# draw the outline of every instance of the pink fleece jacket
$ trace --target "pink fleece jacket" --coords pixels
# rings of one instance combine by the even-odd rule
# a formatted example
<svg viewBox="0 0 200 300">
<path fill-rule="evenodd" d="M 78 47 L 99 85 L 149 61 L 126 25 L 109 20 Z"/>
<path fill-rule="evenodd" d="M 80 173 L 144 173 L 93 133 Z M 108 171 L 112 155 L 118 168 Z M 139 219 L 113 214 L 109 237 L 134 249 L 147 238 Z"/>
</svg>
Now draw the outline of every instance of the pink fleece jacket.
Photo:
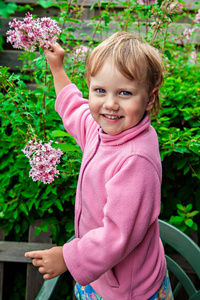
<svg viewBox="0 0 200 300">
<path fill-rule="evenodd" d="M 75 207 L 75 230 L 76 238 L 63 246 L 63 256 L 67 266 L 73 277 L 78 283 L 84 286 L 90 284 L 99 295 L 105 300 L 147 300 L 158 290 L 162 283 L 166 270 L 166 264 L 162 242 L 159 237 L 158 217 L 160 212 L 161 166 L 157 135 L 150 123 L 148 115 L 136 126 L 115 136 L 105 134 L 99 126 L 93 119 L 89 111 L 88 100 L 83 99 L 82 95 L 75 85 L 70 84 L 61 91 L 57 98 L 55 107 L 62 119 L 66 129 L 76 140 L 83 151 L 83 157 L 78 182 Z"/>
</svg>

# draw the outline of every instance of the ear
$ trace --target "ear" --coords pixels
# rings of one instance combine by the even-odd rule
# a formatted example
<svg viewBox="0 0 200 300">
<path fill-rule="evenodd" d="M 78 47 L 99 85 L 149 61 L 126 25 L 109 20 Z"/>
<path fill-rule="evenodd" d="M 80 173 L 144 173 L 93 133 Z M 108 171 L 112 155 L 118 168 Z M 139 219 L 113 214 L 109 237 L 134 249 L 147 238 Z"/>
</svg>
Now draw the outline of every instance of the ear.
<svg viewBox="0 0 200 300">
<path fill-rule="evenodd" d="M 147 111 L 151 110 L 155 102 L 156 98 L 158 94 L 159 89 L 158 88 L 154 88 L 151 92 L 148 99 L 146 110 Z"/>
</svg>

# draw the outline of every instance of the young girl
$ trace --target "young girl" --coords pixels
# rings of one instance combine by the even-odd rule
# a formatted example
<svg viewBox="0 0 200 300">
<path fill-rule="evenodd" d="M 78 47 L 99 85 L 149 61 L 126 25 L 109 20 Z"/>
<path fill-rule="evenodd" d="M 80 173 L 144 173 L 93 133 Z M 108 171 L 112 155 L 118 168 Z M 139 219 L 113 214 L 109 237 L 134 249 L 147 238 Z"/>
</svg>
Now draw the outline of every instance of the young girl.
<svg viewBox="0 0 200 300">
<path fill-rule="evenodd" d="M 160 211 L 161 173 L 161 163 L 157 135 L 150 123 L 149 112 L 158 113 L 159 105 L 158 90 L 163 80 L 161 59 L 157 50 L 146 43 L 141 42 L 131 34 L 123 32 L 118 32 L 103 42 L 91 52 L 87 60 L 87 80 L 89 91 L 89 101 L 83 98 L 81 93 L 75 85 L 71 83 L 62 66 L 64 54 L 64 50 L 57 44 L 51 46 L 51 51 L 43 48 L 53 75 L 57 97 L 55 108 L 60 115 L 66 129 L 76 140 L 83 151 L 83 156 L 77 189 L 75 209 L 75 230 L 76 238 L 62 247 L 55 247 L 49 250 L 29 252 L 25 256 L 33 258 L 33 265 L 39 267 L 39 271 L 44 274 L 44 279 L 50 279 L 68 270 L 76 281 L 75 292 L 77 299 L 132 300 L 162 299 L 172 300 L 173 298 L 167 272 L 163 246 L 159 236 L 159 229 L 158 218 Z"/>
</svg>

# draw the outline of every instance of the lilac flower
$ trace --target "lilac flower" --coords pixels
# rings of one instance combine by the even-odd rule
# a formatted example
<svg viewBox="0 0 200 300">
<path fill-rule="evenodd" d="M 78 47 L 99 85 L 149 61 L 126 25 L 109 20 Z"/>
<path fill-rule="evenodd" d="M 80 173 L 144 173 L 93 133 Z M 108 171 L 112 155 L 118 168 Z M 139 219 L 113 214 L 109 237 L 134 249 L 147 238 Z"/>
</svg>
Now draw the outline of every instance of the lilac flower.
<svg viewBox="0 0 200 300">
<path fill-rule="evenodd" d="M 162 20 L 159 20 L 157 17 L 154 22 L 151 23 L 152 27 L 156 27 L 160 29 L 161 30 L 162 30 L 161 26 L 162 24 Z"/>
<path fill-rule="evenodd" d="M 175 9 L 176 12 L 182 12 L 183 8 L 184 8 L 184 4 L 177 2 L 173 2 L 172 4 L 171 2 L 169 9 L 170 7 L 170 9 L 172 13 Z"/>
<path fill-rule="evenodd" d="M 195 21 L 196 23 L 200 23 L 200 10 L 199 8 L 198 12 L 195 17 Z"/>
<path fill-rule="evenodd" d="M 157 0 L 137 0 L 138 3 L 142 5 L 150 5 L 158 3 L 157 2 Z"/>
<path fill-rule="evenodd" d="M 44 143 L 43 145 L 41 140 L 39 143 L 30 140 L 26 146 L 22 151 L 29 160 L 30 165 L 31 169 L 29 173 L 29 177 L 32 177 L 33 181 L 41 181 L 45 184 L 50 184 L 53 180 L 54 182 L 55 177 L 58 177 L 59 172 L 56 168 L 58 163 L 60 163 L 60 158 L 63 153 L 60 149 L 56 149 L 51 146 L 52 141 L 49 141 L 49 143 Z"/>
<path fill-rule="evenodd" d="M 89 47 L 81 45 L 80 47 L 76 48 L 75 49 L 75 58 L 78 60 L 84 61 L 89 53 L 90 53 L 91 49 Z"/>
<path fill-rule="evenodd" d="M 46 17 L 39 19 L 39 18 L 35 20 L 30 13 L 27 13 L 23 21 L 20 21 L 13 18 L 13 22 L 9 22 L 9 27 L 15 29 L 7 31 L 7 42 L 10 42 L 13 46 L 13 48 L 22 49 L 28 51 L 33 52 L 39 44 L 44 44 L 48 49 L 49 45 L 48 42 L 54 44 L 57 39 L 56 35 L 60 33 L 61 31 L 57 25 L 56 21 Z"/>
<path fill-rule="evenodd" d="M 189 62 L 192 63 L 196 63 L 198 58 L 197 55 L 197 51 L 196 50 L 192 52 L 191 51 Z"/>
<path fill-rule="evenodd" d="M 186 28 L 183 33 L 183 36 L 187 38 L 185 39 L 190 39 L 190 37 L 195 30 L 195 28 L 189 29 L 190 28 Z"/>
</svg>

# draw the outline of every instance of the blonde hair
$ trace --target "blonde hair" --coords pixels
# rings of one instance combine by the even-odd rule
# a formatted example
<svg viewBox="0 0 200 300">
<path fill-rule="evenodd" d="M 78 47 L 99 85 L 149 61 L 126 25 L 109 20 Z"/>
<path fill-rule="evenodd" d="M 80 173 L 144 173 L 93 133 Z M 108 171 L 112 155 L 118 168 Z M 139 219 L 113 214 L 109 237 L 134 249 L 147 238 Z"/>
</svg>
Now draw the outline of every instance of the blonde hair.
<svg viewBox="0 0 200 300">
<path fill-rule="evenodd" d="M 158 50 L 151 46 L 147 43 L 141 41 L 132 34 L 125 32 L 117 32 L 97 46 L 90 54 L 88 57 L 86 64 L 87 74 L 86 72 L 87 82 L 88 86 L 90 86 L 90 78 L 96 75 L 102 66 L 104 62 L 108 57 L 112 57 L 115 65 L 120 72 L 126 77 L 131 80 L 136 80 L 139 84 L 143 84 L 147 89 L 149 95 L 154 88 L 159 88 L 163 82 L 163 75 L 162 60 Z M 157 95 L 154 105 L 151 112 L 154 116 L 157 116 L 160 106 L 159 96 Z"/>
</svg>

